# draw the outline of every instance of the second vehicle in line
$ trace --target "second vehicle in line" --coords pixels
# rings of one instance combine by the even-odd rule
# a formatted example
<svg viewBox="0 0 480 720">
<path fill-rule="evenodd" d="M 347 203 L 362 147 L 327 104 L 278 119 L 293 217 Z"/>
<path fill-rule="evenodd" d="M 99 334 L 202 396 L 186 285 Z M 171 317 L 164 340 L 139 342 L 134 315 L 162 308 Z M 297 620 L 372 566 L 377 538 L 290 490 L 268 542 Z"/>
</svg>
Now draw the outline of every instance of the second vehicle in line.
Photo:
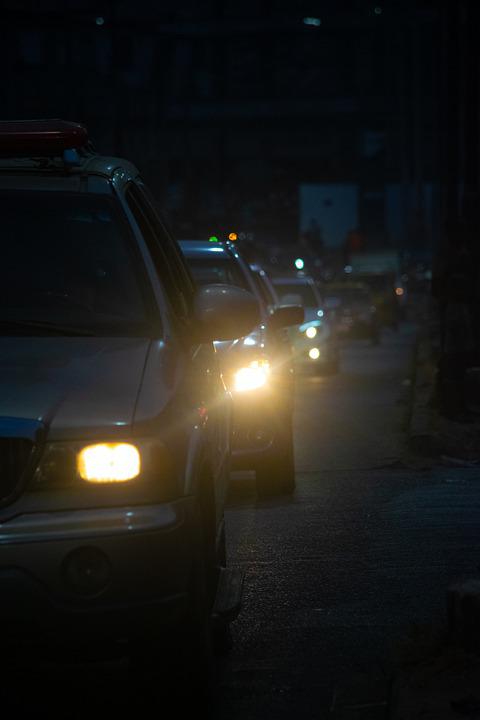
<svg viewBox="0 0 480 720">
<path fill-rule="evenodd" d="M 233 394 L 233 469 L 255 470 L 258 495 L 293 492 L 295 487 L 294 453 L 292 424 L 294 383 L 293 362 L 289 340 L 284 328 L 303 323 L 303 309 L 298 305 L 268 306 L 260 290 L 257 279 L 232 243 L 214 243 L 206 241 L 182 241 L 180 244 L 198 286 L 214 283 L 225 283 L 243 288 L 256 296 L 260 312 L 260 322 L 250 334 L 231 341 L 216 343 L 227 385 Z"/>
</svg>

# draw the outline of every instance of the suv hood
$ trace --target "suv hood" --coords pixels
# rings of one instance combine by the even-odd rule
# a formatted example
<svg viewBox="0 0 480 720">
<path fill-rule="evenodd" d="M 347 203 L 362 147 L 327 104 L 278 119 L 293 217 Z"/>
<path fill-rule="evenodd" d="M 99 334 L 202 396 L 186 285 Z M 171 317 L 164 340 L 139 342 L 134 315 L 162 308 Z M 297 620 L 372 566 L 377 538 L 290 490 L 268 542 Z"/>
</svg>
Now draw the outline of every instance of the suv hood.
<svg viewBox="0 0 480 720">
<path fill-rule="evenodd" d="M 111 432 L 131 425 L 145 365 L 150 340 L 141 338 L 13 337 L 1 337 L 0 342 L 0 417 L 19 418 L 41 421 L 47 428 L 50 439 L 76 439 L 107 431 Z"/>
</svg>

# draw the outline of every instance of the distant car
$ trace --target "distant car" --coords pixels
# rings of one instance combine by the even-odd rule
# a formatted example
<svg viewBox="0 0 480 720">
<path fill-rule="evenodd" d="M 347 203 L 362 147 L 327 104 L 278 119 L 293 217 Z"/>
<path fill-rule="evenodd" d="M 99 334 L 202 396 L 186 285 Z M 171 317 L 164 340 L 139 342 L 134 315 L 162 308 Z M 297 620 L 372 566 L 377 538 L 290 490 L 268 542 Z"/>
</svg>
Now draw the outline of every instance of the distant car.
<svg viewBox="0 0 480 720">
<path fill-rule="evenodd" d="M 401 317 L 401 308 L 404 302 L 405 292 L 400 279 L 393 273 L 357 273 L 351 278 L 357 283 L 361 283 L 364 288 L 368 288 L 371 294 L 372 303 L 376 310 L 377 325 L 387 327 L 395 331 L 398 330 L 399 324 Z"/>
<path fill-rule="evenodd" d="M 185 255 L 194 278 L 200 287 L 213 282 L 230 283 L 256 295 L 261 321 L 252 332 L 246 335 L 239 331 L 237 341 L 216 343 L 225 377 L 234 399 L 233 468 L 238 469 L 255 470 L 258 494 L 291 493 L 295 490 L 295 474 L 292 424 L 294 381 L 290 345 L 284 331 L 285 326 L 303 321 L 302 307 L 269 307 L 249 267 L 233 244 L 201 241 L 181 241 L 180 245 Z"/>
<path fill-rule="evenodd" d="M 332 283 L 324 286 L 325 307 L 331 311 L 334 311 L 337 319 L 337 326 L 339 335 L 370 339 L 373 344 L 378 344 L 380 340 L 380 323 L 377 309 L 374 303 L 371 291 L 366 284 L 354 282 L 343 282 L 341 283 Z"/>
<path fill-rule="evenodd" d="M 250 292 L 225 283 L 196 288 L 177 244 L 169 234 L 136 168 L 126 160 L 93 154 L 84 127 L 59 121 L 0 123 L 0 201 L 2 222 L 0 280 L 0 590 L 3 614 L 8 620 L 4 635 L 55 633 L 62 642 L 66 638 L 128 640 L 132 658 L 162 656 L 163 638 L 175 632 L 192 681 L 203 676 L 212 616 L 225 561 L 224 508 L 230 456 L 231 403 L 220 373 L 213 342 L 247 334 L 258 322 L 257 302 Z"/>
<path fill-rule="evenodd" d="M 340 355 L 335 324 L 331 320 L 322 300 L 315 282 L 311 277 L 303 275 L 299 276 L 273 277 L 272 280 L 278 303 L 299 303 L 303 305 L 305 315 L 304 322 L 295 328 L 290 328 L 290 336 L 297 366 L 310 368 L 317 372 L 330 373 L 338 373 L 340 362 Z"/>
</svg>

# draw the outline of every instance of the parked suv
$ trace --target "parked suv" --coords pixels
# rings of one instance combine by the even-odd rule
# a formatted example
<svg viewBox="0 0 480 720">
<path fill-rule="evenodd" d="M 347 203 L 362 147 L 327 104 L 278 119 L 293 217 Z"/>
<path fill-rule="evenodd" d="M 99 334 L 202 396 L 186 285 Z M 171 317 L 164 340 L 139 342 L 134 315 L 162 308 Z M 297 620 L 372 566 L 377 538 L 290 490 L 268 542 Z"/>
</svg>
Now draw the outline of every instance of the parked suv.
<svg viewBox="0 0 480 720">
<path fill-rule="evenodd" d="M 213 282 L 225 282 L 253 293 L 256 297 L 260 314 L 260 322 L 250 334 L 243 333 L 239 326 L 235 342 L 216 343 L 227 383 L 233 394 L 233 465 L 235 469 L 256 470 L 257 494 L 292 493 L 295 488 L 294 454 L 292 425 L 294 381 L 291 348 L 284 328 L 290 325 L 301 323 L 303 319 L 303 309 L 297 305 L 270 307 L 266 304 L 253 274 L 233 243 L 213 243 L 205 241 L 181 241 L 180 245 L 187 259 L 193 276 L 200 287 Z"/>
<path fill-rule="evenodd" d="M 137 169 L 126 160 L 96 155 L 90 149 L 85 128 L 59 121 L 0 123 L 0 201 L 2 222 L 0 280 L 0 593 L 3 616 L 9 620 L 4 634 L 64 628 L 88 636 L 128 639 L 131 647 L 159 646 L 159 635 L 174 627 L 180 632 L 175 650 L 195 659 L 197 650 L 207 650 L 211 616 L 225 611 L 217 592 L 220 577 L 226 587 L 223 511 L 230 455 L 230 403 L 212 342 L 248 333 L 258 322 L 257 302 L 247 290 L 223 284 L 210 284 L 196 290 L 181 252 L 166 228 Z"/>
</svg>

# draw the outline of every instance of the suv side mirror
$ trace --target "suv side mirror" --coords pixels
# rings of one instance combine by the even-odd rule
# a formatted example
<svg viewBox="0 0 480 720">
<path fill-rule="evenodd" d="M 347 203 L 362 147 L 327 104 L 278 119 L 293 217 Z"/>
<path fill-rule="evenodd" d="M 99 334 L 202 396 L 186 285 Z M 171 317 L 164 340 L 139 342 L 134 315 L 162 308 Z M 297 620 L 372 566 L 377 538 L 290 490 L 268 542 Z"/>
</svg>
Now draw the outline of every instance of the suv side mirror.
<svg viewBox="0 0 480 720">
<path fill-rule="evenodd" d="M 275 330 L 294 325 L 301 325 L 304 321 L 304 308 L 300 305 L 282 305 L 276 307 L 269 319 L 269 326 Z"/>
<path fill-rule="evenodd" d="M 194 336 L 196 342 L 209 342 L 217 340 L 232 340 L 249 334 L 260 321 L 260 315 L 258 303 L 253 294 L 241 288 L 226 284 L 211 284 L 200 287 L 197 291 L 194 301 Z"/>
</svg>

